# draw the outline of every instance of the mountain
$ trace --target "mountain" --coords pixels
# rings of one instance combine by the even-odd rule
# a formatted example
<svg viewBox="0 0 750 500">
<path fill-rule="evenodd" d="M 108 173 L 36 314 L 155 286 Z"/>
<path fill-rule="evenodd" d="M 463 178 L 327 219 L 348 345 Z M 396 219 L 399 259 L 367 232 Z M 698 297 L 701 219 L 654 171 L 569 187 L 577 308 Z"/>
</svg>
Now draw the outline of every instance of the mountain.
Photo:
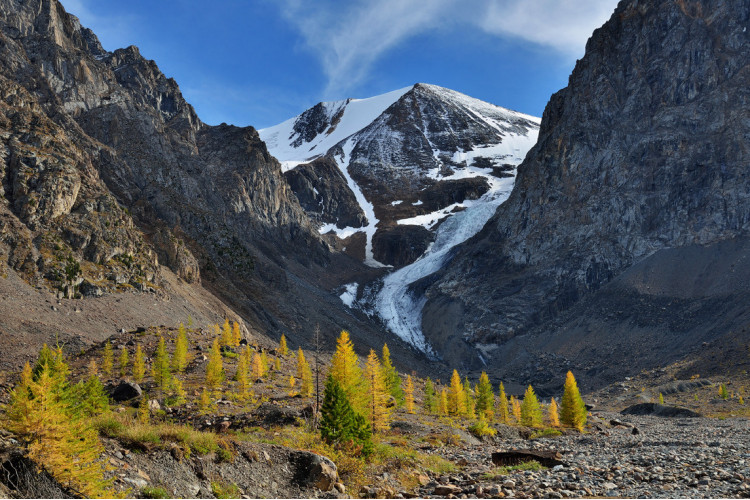
<svg viewBox="0 0 750 500">
<path fill-rule="evenodd" d="M 432 243 L 436 227 L 453 213 L 464 209 L 482 197 L 495 198 L 500 190 L 508 191 L 517 166 L 536 139 L 539 119 L 484 102 L 445 88 L 421 83 L 371 98 L 320 103 L 298 116 L 259 132 L 272 154 L 279 159 L 291 186 L 308 215 L 322 225 L 321 232 L 336 234 L 341 242 L 329 241 L 372 266 L 403 266 L 418 259 Z"/>
<path fill-rule="evenodd" d="M 510 379 L 542 381 L 571 367 L 582 374 L 583 386 L 596 385 L 673 361 L 716 344 L 747 345 L 750 323 L 747 257 L 750 204 L 747 170 L 750 129 L 747 112 L 750 101 L 750 8 L 746 1 L 652 2 L 622 1 L 609 21 L 588 40 L 585 56 L 577 63 L 566 88 L 553 95 L 543 115 L 538 142 L 520 166 L 513 193 L 479 234 L 454 250 L 445 266 L 411 289 L 422 302 L 420 330 L 441 356 L 455 364 L 487 368 Z"/>
<path fill-rule="evenodd" d="M 0 176 L 0 251 L 4 277 L 0 319 L 1 341 L 26 345 L 30 353 L 59 334 L 67 342 L 100 340 L 117 329 L 152 324 L 173 324 L 190 316 L 204 324 L 228 317 L 243 319 L 248 333 L 260 340 L 285 333 L 294 344 L 306 343 L 319 323 L 328 341 L 344 327 L 364 346 L 380 347 L 389 337 L 363 315 L 344 308 L 332 289 L 373 271 L 334 249 L 321 236 L 291 190 L 279 164 L 253 128 L 204 124 L 184 99 L 176 82 L 162 74 L 155 62 L 143 58 L 135 46 L 110 52 L 55 0 L 0 0 L 0 117 L 2 121 Z M 413 354 L 394 343 L 394 356 L 413 361 Z M 21 358 L 3 361 L 21 364 Z"/>
</svg>

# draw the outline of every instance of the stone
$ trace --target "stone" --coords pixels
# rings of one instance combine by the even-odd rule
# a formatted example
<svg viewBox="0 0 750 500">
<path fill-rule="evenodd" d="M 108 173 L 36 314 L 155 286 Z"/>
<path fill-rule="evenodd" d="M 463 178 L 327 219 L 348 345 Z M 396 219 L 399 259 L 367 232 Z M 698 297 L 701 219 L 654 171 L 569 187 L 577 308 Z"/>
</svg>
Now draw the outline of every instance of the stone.
<svg viewBox="0 0 750 500">
<path fill-rule="evenodd" d="M 156 399 L 150 399 L 148 402 L 148 407 L 150 411 L 154 412 L 159 411 L 161 410 L 161 406 L 158 400 Z"/>
<path fill-rule="evenodd" d="M 331 491 L 338 482 L 338 475 L 336 465 L 328 458 L 311 452 L 297 451 L 292 460 L 295 465 L 297 470 L 295 478 L 302 483 L 308 485 L 313 486 L 323 491 Z"/>
<path fill-rule="evenodd" d="M 114 402 L 127 402 L 134 401 L 140 398 L 142 394 L 142 388 L 136 383 L 123 380 L 110 391 L 110 396 Z"/>
<path fill-rule="evenodd" d="M 451 484 L 444 485 L 440 485 L 436 487 L 433 491 L 434 495 L 442 496 L 455 495 L 459 494 L 463 491 L 461 488 L 455 485 Z"/>
</svg>

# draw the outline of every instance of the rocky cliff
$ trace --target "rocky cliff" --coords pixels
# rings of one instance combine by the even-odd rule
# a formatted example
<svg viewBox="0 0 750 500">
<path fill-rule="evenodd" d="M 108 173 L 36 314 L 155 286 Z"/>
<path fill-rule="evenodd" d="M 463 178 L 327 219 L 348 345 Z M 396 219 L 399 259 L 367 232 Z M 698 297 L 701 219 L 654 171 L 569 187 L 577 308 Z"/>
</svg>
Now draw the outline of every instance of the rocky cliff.
<svg viewBox="0 0 750 500">
<path fill-rule="evenodd" d="M 542 378 L 546 369 L 576 365 L 592 374 L 619 370 L 632 371 L 662 355 L 662 362 L 749 321 L 743 308 L 734 307 L 747 298 L 747 284 L 740 280 L 718 290 L 705 284 L 730 269 L 720 270 L 719 257 L 723 254 L 738 265 L 746 256 L 744 244 L 750 226 L 747 170 L 750 91 L 750 6 L 744 1 L 628 1 L 622 1 L 609 21 L 589 39 L 584 58 L 578 62 L 566 88 L 553 95 L 544 112 L 538 142 L 520 166 L 514 192 L 480 234 L 456 251 L 448 267 L 414 288 L 426 297 L 422 325 L 425 335 L 444 356 L 460 362 L 475 356 L 474 366 L 481 366 L 479 353 L 498 371 L 521 374 Z M 680 271 L 690 287 L 677 287 L 664 262 L 681 262 Z M 533 368 L 544 351 L 560 357 Z M 635 264 L 653 269 L 632 281 Z M 709 301 L 722 301 L 722 307 L 709 308 Z M 731 308 L 735 314 L 731 322 L 723 316 Z M 680 321 L 682 314 L 692 314 L 694 321 Z"/>
<path fill-rule="evenodd" d="M 167 265 L 186 282 L 202 284 L 246 320 L 251 329 L 277 337 L 283 330 L 294 344 L 306 341 L 318 322 L 323 331 L 336 333 L 347 327 L 375 346 L 383 345 L 383 332 L 342 308 L 339 299 L 329 291 L 368 269 L 346 256 L 331 252 L 290 189 L 280 167 L 252 127 L 206 126 L 184 99 L 176 82 L 162 74 L 155 62 L 143 58 L 135 46 L 110 52 L 104 50 L 93 33 L 84 27 L 55 0 L 0 0 L 0 77 L 2 136 L 0 227 L 4 258 L 15 272 L 23 272 L 32 284 L 46 283 L 68 298 L 131 290 L 163 293 L 160 265 Z"/>
</svg>

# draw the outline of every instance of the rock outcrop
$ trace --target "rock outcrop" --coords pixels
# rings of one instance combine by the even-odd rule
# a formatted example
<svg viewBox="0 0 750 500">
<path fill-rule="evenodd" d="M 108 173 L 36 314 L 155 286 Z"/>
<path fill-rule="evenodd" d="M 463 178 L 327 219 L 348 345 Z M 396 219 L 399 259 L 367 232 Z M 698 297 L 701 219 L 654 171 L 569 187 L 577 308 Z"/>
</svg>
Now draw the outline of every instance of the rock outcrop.
<svg viewBox="0 0 750 500">
<path fill-rule="evenodd" d="M 538 142 L 520 166 L 514 192 L 480 234 L 459 248 L 448 267 L 426 283 L 423 331 L 439 352 L 450 359 L 454 343 L 477 345 L 500 371 L 520 373 L 541 350 L 576 359 L 579 369 L 591 370 L 592 376 L 617 369 L 634 370 L 641 368 L 641 356 L 667 361 L 691 348 L 701 338 L 712 338 L 749 319 L 743 312 L 728 323 L 724 314 L 747 295 L 747 285 L 733 280 L 736 286 L 717 288 L 708 284 L 717 274 L 690 274 L 704 271 L 719 272 L 721 253 L 730 252 L 733 260 L 744 260 L 750 210 L 747 177 L 750 91 L 750 8 L 745 1 L 632 2 L 622 1 L 609 21 L 589 39 L 585 56 L 577 64 L 567 87 L 553 95 L 544 113 Z M 626 277 L 623 273 L 635 264 L 648 267 L 649 258 L 661 261 L 654 276 Z M 682 288 L 666 273 L 681 260 Z M 684 312 L 701 310 L 692 326 L 676 320 Z M 724 302 L 712 311 L 708 306 L 711 299 Z M 649 353 L 642 353 L 643 339 L 648 337 Z M 449 319 L 441 312 L 448 308 L 455 313 Z M 643 328 L 645 318 L 654 318 L 650 327 Z M 564 359 L 560 359 L 555 369 L 564 369 Z"/>
<path fill-rule="evenodd" d="M 185 282 L 203 285 L 241 315 L 252 331 L 276 333 L 283 329 L 292 343 L 305 343 L 318 323 L 323 331 L 354 330 L 366 344 L 383 345 L 383 332 L 364 318 L 345 311 L 332 290 L 369 270 L 347 256 L 331 251 L 291 190 L 277 160 L 271 156 L 253 127 L 209 126 L 201 122 L 174 80 L 164 76 L 154 61 L 146 60 L 134 46 L 112 52 L 104 51 L 94 34 L 66 12 L 57 0 L 0 0 L 0 200 L 0 257 L 35 285 L 45 281 L 63 296 L 99 297 L 112 291 L 162 292 L 159 264 L 167 265 Z M 328 204 L 327 211 L 355 223 L 360 214 L 343 197 L 338 207 Z"/>
</svg>

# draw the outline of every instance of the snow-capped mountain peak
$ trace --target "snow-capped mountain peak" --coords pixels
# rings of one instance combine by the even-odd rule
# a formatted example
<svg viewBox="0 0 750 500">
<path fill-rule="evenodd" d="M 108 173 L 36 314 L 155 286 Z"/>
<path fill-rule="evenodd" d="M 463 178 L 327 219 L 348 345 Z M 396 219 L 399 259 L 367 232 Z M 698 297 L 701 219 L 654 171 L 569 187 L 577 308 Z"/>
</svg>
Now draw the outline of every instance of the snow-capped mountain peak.
<svg viewBox="0 0 750 500">
<path fill-rule="evenodd" d="M 260 136 L 274 156 L 282 163 L 282 170 L 293 168 L 299 164 L 319 157 L 327 153 L 329 149 L 370 124 L 390 106 L 413 87 L 406 87 L 381 95 L 364 99 L 350 99 L 320 103 L 297 116 L 274 126 L 259 130 Z"/>
</svg>

